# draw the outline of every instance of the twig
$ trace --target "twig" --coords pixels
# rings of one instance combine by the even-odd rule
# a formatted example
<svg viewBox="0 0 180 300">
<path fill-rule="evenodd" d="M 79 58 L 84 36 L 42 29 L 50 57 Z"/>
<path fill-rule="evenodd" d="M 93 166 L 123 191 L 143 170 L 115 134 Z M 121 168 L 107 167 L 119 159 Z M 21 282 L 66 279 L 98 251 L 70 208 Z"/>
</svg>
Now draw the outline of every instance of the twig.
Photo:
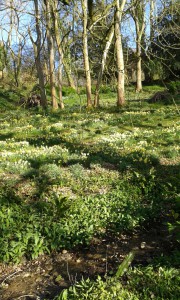
<svg viewBox="0 0 180 300">
<path fill-rule="evenodd" d="M 6 280 L 7 280 L 12 277 L 16 274 L 20 272 L 22 272 L 22 270 L 19 270 L 11 274 L 7 277 L 1 282 L 0 286 L 4 284 Z"/>
<path fill-rule="evenodd" d="M 107 277 L 108 267 L 108 244 L 106 247 L 106 265 L 105 274 Z"/>
<path fill-rule="evenodd" d="M 20 296 L 16 298 L 13 299 L 17 299 L 17 300 L 22 298 L 25 297 L 34 297 L 32 298 L 36 297 L 36 300 L 40 300 L 40 297 L 35 295 L 30 294 L 27 294 Z"/>
<path fill-rule="evenodd" d="M 68 260 L 67 263 L 67 272 L 70 283 L 71 281 L 71 277 L 69 271 Z"/>
</svg>

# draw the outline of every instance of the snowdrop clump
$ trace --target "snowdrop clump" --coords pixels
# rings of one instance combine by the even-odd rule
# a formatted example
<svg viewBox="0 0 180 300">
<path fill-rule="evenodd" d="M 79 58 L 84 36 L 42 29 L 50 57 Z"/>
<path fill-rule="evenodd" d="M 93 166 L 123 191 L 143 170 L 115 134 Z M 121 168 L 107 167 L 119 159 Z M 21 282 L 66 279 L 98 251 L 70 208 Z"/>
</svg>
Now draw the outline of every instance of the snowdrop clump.
<svg viewBox="0 0 180 300">
<path fill-rule="evenodd" d="M 122 133 L 117 133 L 119 132 L 112 134 L 108 136 L 102 136 L 99 141 L 106 142 L 104 143 L 108 142 L 111 143 L 115 143 L 119 141 L 124 140 L 128 138 L 132 135 L 130 132 Z"/>
<path fill-rule="evenodd" d="M 59 122 L 58 122 L 56 123 L 55 123 L 51 126 L 49 127 L 53 128 L 58 129 L 63 127 L 63 123 Z"/>
<path fill-rule="evenodd" d="M 127 115 L 149 115 L 150 113 L 150 111 L 125 111 L 124 114 Z"/>
<path fill-rule="evenodd" d="M 180 125 L 174 125 L 174 126 L 166 128 L 164 128 L 163 127 L 162 132 L 169 133 L 175 133 L 180 131 Z"/>
</svg>

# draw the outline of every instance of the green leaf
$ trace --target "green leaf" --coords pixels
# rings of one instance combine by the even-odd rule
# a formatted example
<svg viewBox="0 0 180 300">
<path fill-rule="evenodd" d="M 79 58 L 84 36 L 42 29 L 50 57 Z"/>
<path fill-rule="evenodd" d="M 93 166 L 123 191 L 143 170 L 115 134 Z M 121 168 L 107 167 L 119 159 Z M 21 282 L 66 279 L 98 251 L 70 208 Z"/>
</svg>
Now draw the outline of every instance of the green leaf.
<svg viewBox="0 0 180 300">
<path fill-rule="evenodd" d="M 134 251 L 131 251 L 125 258 L 121 264 L 118 268 L 117 273 L 116 271 L 115 277 L 119 277 L 118 278 L 122 276 L 127 270 L 129 266 L 133 260 L 135 255 Z"/>
<path fill-rule="evenodd" d="M 64 290 L 63 290 L 58 298 L 58 300 L 68 300 L 68 290 L 66 289 Z"/>
</svg>

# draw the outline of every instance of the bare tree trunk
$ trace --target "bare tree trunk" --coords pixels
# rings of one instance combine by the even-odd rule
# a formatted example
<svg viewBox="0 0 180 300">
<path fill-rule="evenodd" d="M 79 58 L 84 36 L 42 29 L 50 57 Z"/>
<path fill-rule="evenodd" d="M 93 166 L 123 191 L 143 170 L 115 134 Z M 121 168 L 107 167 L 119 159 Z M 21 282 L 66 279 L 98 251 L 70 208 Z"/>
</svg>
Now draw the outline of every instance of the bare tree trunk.
<svg viewBox="0 0 180 300">
<path fill-rule="evenodd" d="M 45 80 L 45 84 L 49 83 L 49 73 L 48 68 L 47 59 L 45 56 L 44 59 L 45 60 L 44 63 L 44 70 Z"/>
<path fill-rule="evenodd" d="M 22 62 L 22 55 L 23 49 L 25 45 L 25 37 L 21 34 L 19 32 L 19 27 L 18 16 L 15 12 L 13 8 L 14 6 L 14 1 L 12 0 L 10 0 L 10 6 L 11 8 L 9 18 L 9 29 L 7 39 L 7 44 L 6 49 L 8 49 L 10 53 L 12 61 L 13 71 L 14 75 L 15 85 L 17 87 L 19 86 L 19 82 L 21 70 Z M 14 34 L 15 33 L 17 41 L 18 39 L 17 46 L 17 51 L 15 51 L 13 46 L 12 43 L 12 37 Z"/>
<path fill-rule="evenodd" d="M 136 91 L 138 92 L 142 91 L 142 66 L 141 51 L 141 45 L 139 41 L 137 41 L 136 44 L 136 53 L 137 57 L 136 70 Z"/>
<path fill-rule="evenodd" d="M 50 83 L 51 97 L 52 105 L 53 109 L 58 109 L 57 95 L 56 93 L 55 76 L 55 62 L 54 45 L 53 37 L 52 35 L 48 37 L 49 51 L 49 61 L 50 79 Z"/>
<path fill-rule="evenodd" d="M 119 4 L 119 0 L 116 0 L 115 17 L 115 33 L 116 41 L 115 45 L 116 49 L 117 71 L 118 75 L 117 82 L 117 106 L 121 106 L 125 104 L 125 96 L 124 89 L 125 79 L 124 60 L 122 43 L 122 39 L 120 26 L 122 15 L 123 10 L 126 2 L 126 0 L 122 0 L 121 3 L 121 7 Z"/>
<path fill-rule="evenodd" d="M 61 59 L 62 63 L 64 67 L 65 72 L 67 76 L 68 82 L 70 86 L 71 87 L 75 89 L 76 88 L 73 77 L 72 78 L 71 71 L 69 65 L 64 56 L 63 48 L 62 48 L 60 35 L 58 22 L 59 18 L 59 16 L 57 12 L 57 8 L 58 4 L 57 0 L 56 0 L 51 4 L 52 6 L 52 14 L 53 24 L 55 36 L 58 52 Z"/>
<path fill-rule="evenodd" d="M 150 0 L 150 43 L 153 39 L 154 35 L 154 22 L 155 6 L 155 0 Z"/>
<path fill-rule="evenodd" d="M 144 32 L 145 26 L 145 4 L 144 0 L 142 0 L 140 3 L 138 0 L 134 0 L 134 5 L 131 9 L 132 13 L 133 20 L 134 19 L 136 31 L 136 54 L 137 58 L 136 65 L 136 92 L 138 92 L 142 91 L 142 66 L 141 61 L 142 63 L 141 55 L 142 49 L 142 37 Z"/>
<path fill-rule="evenodd" d="M 83 50 L 84 64 L 86 80 L 86 87 L 87 101 L 87 105 L 89 108 L 92 104 L 91 97 L 91 79 L 90 68 L 88 50 L 88 45 L 87 28 L 87 23 L 88 19 L 87 10 L 87 0 L 81 0 L 82 7 L 83 13 Z"/>
<path fill-rule="evenodd" d="M 71 70 L 69 64 L 66 60 L 64 56 L 62 57 L 64 57 L 63 60 L 64 69 L 67 76 L 68 82 L 70 87 L 73 87 L 71 88 L 76 89 L 76 84 L 75 86 L 74 80 L 71 74 Z"/>
<path fill-rule="evenodd" d="M 112 26 L 110 30 L 109 35 L 107 38 L 107 40 L 103 54 L 102 58 L 101 67 L 98 76 L 96 87 L 95 93 L 94 106 L 99 106 L 99 93 L 101 84 L 104 71 L 106 63 L 107 57 L 109 50 L 110 47 L 114 36 L 114 26 Z"/>
<path fill-rule="evenodd" d="M 46 23 L 47 35 L 47 39 L 49 58 L 49 64 L 50 82 L 50 88 L 51 98 L 52 108 L 56 110 L 57 109 L 58 109 L 57 95 L 56 93 L 55 74 L 55 55 L 54 42 L 52 30 L 51 13 L 51 9 L 49 3 L 49 1 L 44 1 L 45 3 L 45 11 Z"/>
<path fill-rule="evenodd" d="M 64 105 L 62 97 L 62 64 L 61 59 L 59 59 L 58 74 L 58 80 L 59 94 L 59 98 L 60 108 L 63 109 L 64 109 Z"/>
<path fill-rule="evenodd" d="M 31 41 L 33 45 L 35 55 L 35 59 L 37 71 L 37 73 L 39 81 L 40 90 L 41 98 L 41 106 L 44 108 L 48 107 L 47 106 L 47 102 L 45 89 L 44 78 L 43 69 L 40 57 L 41 52 L 42 48 L 41 39 L 41 31 L 39 22 L 40 18 L 38 4 L 38 0 L 34 0 L 35 14 L 35 18 L 36 28 L 37 38 L 36 42 L 34 41 L 31 33 L 29 28 L 29 34 Z"/>
</svg>

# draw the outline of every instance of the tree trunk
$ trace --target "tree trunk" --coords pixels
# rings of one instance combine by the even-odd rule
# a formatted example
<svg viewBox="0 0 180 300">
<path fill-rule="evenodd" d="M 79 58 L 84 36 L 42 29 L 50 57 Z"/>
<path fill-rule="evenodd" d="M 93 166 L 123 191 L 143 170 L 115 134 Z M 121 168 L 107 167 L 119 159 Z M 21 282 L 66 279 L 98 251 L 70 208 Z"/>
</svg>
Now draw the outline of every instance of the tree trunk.
<svg viewBox="0 0 180 300">
<path fill-rule="evenodd" d="M 62 97 L 62 65 L 61 60 L 59 60 L 58 73 L 58 79 L 59 95 L 59 100 L 60 108 L 63 109 L 64 109 L 64 105 Z"/>
<path fill-rule="evenodd" d="M 132 16 L 134 20 L 135 24 L 136 32 L 136 55 L 137 59 L 136 64 L 136 92 L 138 92 L 142 91 L 142 67 L 141 63 L 142 59 L 141 57 L 142 47 L 142 38 L 144 33 L 145 25 L 145 1 L 143 0 L 141 2 L 137 1 L 134 4 L 134 5 L 131 10 L 132 12 Z"/>
<path fill-rule="evenodd" d="M 87 0 L 81 0 L 82 7 L 83 13 L 83 50 L 84 64 L 86 80 L 86 87 L 87 101 L 87 105 L 89 108 L 92 104 L 91 97 L 91 79 L 90 68 L 88 52 L 88 45 L 87 28 L 87 23 L 88 19 L 87 10 Z"/>
<path fill-rule="evenodd" d="M 35 16 L 36 29 L 37 39 L 35 43 L 31 34 L 30 29 L 29 30 L 30 39 L 31 39 L 34 49 L 36 66 L 37 70 L 37 74 L 38 76 L 40 89 L 41 99 L 41 106 L 44 108 L 48 107 L 47 106 L 47 102 L 45 89 L 44 78 L 43 70 L 40 57 L 41 52 L 42 48 L 41 41 L 41 31 L 39 22 L 40 18 L 38 4 L 38 0 L 34 0 Z"/>
<path fill-rule="evenodd" d="M 114 26 L 112 26 L 110 30 L 109 36 L 108 36 L 107 40 L 103 54 L 102 58 L 101 67 L 99 72 L 96 86 L 94 102 L 94 107 L 99 106 L 99 93 L 101 84 L 104 71 L 106 63 L 107 57 L 109 50 L 110 47 L 114 36 Z"/>
<path fill-rule="evenodd" d="M 33 44 L 35 59 L 37 72 L 39 83 L 40 88 L 40 92 L 41 98 L 40 103 L 43 108 L 46 108 L 47 106 L 47 102 L 45 88 L 44 80 L 44 76 L 42 67 L 40 58 L 37 45 L 35 44 Z"/>
<path fill-rule="evenodd" d="M 50 86 L 51 94 L 52 108 L 56 110 L 57 109 L 58 109 L 57 95 L 56 92 L 55 75 L 55 62 L 54 47 L 54 43 L 52 35 L 47 39 L 49 39 L 49 43 L 48 41 L 49 47 L 49 61 L 50 79 Z"/>
<path fill-rule="evenodd" d="M 142 63 L 141 54 L 141 46 L 140 42 L 137 41 L 136 46 L 137 64 L 136 62 L 136 92 L 138 92 L 142 91 L 142 70 L 141 61 Z"/>
<path fill-rule="evenodd" d="M 48 49 L 49 59 L 49 64 L 50 82 L 50 88 L 51 98 L 52 108 L 56 110 L 57 109 L 58 109 L 57 95 L 56 93 L 55 74 L 55 56 L 54 41 L 52 29 L 51 10 L 49 3 L 49 1 L 44 1 L 45 3 L 45 14 L 46 20 L 47 38 Z"/>
<path fill-rule="evenodd" d="M 63 54 L 63 63 L 65 72 L 67 76 L 69 86 L 73 88 L 74 89 L 76 89 L 76 84 L 75 86 L 74 80 L 71 74 L 71 70 L 69 65 L 64 56 Z"/>
<path fill-rule="evenodd" d="M 71 74 L 71 71 L 69 65 L 64 56 L 63 48 L 62 48 L 60 36 L 59 27 L 58 22 L 59 16 L 57 12 L 57 5 L 58 5 L 57 1 L 53 1 L 51 5 L 52 5 L 52 17 L 54 30 L 57 47 L 60 58 L 64 67 L 65 73 L 66 73 L 69 85 L 71 87 L 75 89 L 76 89 L 76 84 L 75 86 L 74 80 Z"/>
<path fill-rule="evenodd" d="M 154 19 L 155 15 L 154 17 L 155 13 L 155 0 L 150 0 L 150 44 L 153 40 L 154 36 Z"/>
<path fill-rule="evenodd" d="M 119 0 L 116 0 L 115 17 L 115 33 L 116 41 L 115 46 L 116 50 L 117 70 L 117 106 L 123 106 L 125 103 L 125 97 L 124 88 L 125 80 L 124 61 L 123 50 L 122 43 L 122 39 L 120 26 L 122 15 L 123 10 L 125 5 L 126 0 L 122 0 L 121 5 L 120 7 L 119 2 Z"/>
</svg>

